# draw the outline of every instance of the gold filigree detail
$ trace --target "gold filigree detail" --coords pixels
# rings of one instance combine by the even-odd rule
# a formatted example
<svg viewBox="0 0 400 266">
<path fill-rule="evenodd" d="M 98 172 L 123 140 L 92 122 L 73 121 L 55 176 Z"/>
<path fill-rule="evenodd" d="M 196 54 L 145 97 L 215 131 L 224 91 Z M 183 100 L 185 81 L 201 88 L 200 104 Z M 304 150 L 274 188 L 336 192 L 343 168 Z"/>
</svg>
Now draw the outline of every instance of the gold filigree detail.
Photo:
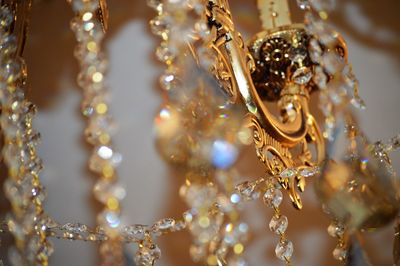
<svg viewBox="0 0 400 266">
<path fill-rule="evenodd" d="M 240 95 L 250 114 L 249 125 L 254 131 L 254 141 L 258 158 L 266 166 L 269 173 L 275 176 L 287 168 L 299 168 L 312 166 L 322 160 L 324 152 L 324 143 L 314 118 L 309 112 L 309 94 L 311 89 L 309 74 L 312 70 L 308 54 L 303 55 L 307 48 L 307 37 L 302 25 L 293 25 L 270 30 L 257 34 L 251 43 L 252 51 L 247 48 L 239 32 L 235 30 L 228 4 L 226 0 L 211 0 L 206 11 L 212 35 L 209 46 L 216 54 L 217 62 L 214 67 L 214 74 L 224 88 L 231 96 L 232 102 L 236 102 Z M 261 48 L 263 43 L 267 42 L 271 38 L 282 40 L 275 45 L 286 44 L 285 64 L 276 64 L 282 77 L 280 84 L 282 93 L 277 94 L 277 107 L 281 110 L 281 114 L 277 116 L 271 113 L 260 94 L 260 89 L 256 87 L 252 77 L 258 70 L 258 66 L 252 53 L 256 50 Z M 299 193 L 304 191 L 306 183 L 305 178 L 300 175 L 288 178 L 278 178 L 278 180 L 287 191 L 295 207 L 301 209 L 302 205 Z M 317 154 L 315 159 L 309 148 L 310 143 L 316 146 Z M 293 59 L 288 56 L 293 52 L 301 54 Z M 281 51 L 280 47 L 274 47 Z"/>
</svg>

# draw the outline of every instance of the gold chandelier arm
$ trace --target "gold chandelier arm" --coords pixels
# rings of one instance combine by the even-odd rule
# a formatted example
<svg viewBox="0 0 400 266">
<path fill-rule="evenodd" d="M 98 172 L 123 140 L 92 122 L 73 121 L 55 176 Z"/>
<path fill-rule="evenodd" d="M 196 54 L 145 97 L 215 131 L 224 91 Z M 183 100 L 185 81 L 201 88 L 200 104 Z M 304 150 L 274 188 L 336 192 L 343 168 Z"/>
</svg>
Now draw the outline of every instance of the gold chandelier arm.
<svg viewBox="0 0 400 266">
<path fill-rule="evenodd" d="M 214 49 L 217 49 L 226 59 L 231 64 L 233 75 L 232 84 L 240 93 L 249 112 L 256 116 L 260 121 L 261 125 L 266 129 L 267 133 L 288 147 L 292 147 L 304 138 L 307 132 L 306 121 L 308 109 L 306 100 L 301 100 L 300 103 L 299 113 L 293 121 L 289 123 L 283 123 L 269 111 L 262 101 L 257 92 L 251 77 L 251 69 L 253 65 L 252 58 L 239 33 L 235 31 L 228 6 L 225 1 L 217 1 L 213 2 L 211 14 L 212 20 L 216 22 L 216 25 L 222 25 L 217 30 L 214 42 Z"/>
<path fill-rule="evenodd" d="M 263 103 L 258 94 L 251 78 L 250 72 L 243 58 L 247 58 L 243 54 L 243 50 L 238 45 L 236 40 L 232 39 L 224 44 L 234 75 L 238 89 L 249 112 L 256 116 L 260 121 L 262 125 L 268 133 L 276 139 L 289 147 L 298 143 L 305 135 L 307 130 L 306 127 L 306 122 L 308 110 L 307 100 L 305 97 L 301 97 L 300 101 L 301 105 L 299 112 L 299 114 L 293 122 L 289 123 L 283 123 L 274 116 Z"/>
<path fill-rule="evenodd" d="M 257 0 L 257 4 L 259 11 L 263 29 L 265 30 L 272 29 L 278 27 L 292 24 L 288 2 L 287 0 Z"/>
</svg>

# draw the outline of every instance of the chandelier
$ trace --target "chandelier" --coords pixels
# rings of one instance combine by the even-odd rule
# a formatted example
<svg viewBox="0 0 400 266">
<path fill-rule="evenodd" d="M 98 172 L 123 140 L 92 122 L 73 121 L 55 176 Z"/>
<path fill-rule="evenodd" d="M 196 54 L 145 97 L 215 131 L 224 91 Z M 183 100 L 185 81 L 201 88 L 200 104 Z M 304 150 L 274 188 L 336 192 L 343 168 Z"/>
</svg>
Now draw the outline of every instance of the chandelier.
<svg viewBox="0 0 400 266">
<path fill-rule="evenodd" d="M 38 108 L 28 100 L 29 69 L 24 59 L 24 48 L 30 45 L 28 21 L 33 3 L 29 0 L 0 0 L 0 89 L 2 149 L 2 160 L 5 167 L 3 191 L 9 205 L 8 212 L 1 219 L 1 247 L 9 255 L 0 265 L 49 265 L 54 251 L 54 239 L 98 245 L 99 265 L 157 265 L 161 257 L 160 239 L 168 237 L 168 245 L 181 245 L 176 236 L 183 231 L 189 232 L 192 244 L 179 247 L 180 252 L 188 252 L 194 264 L 240 266 L 249 265 L 246 251 L 256 237 L 275 238 L 274 247 L 269 252 L 275 256 L 273 264 L 291 265 L 298 246 L 288 230 L 290 217 L 282 206 L 288 202 L 299 216 L 306 215 L 307 202 L 302 193 L 312 189 L 329 221 L 326 233 L 338 242 L 331 254 L 338 264 L 353 265 L 371 265 L 362 239 L 370 232 L 396 223 L 393 244 L 393 265 L 400 265 L 400 226 L 398 220 L 400 185 L 391 160 L 391 153 L 400 147 L 400 134 L 386 141 L 369 141 L 354 110 L 362 111 L 366 106 L 359 94 L 359 85 L 352 68 L 345 39 L 330 24 L 331 14 L 339 8 L 335 0 L 302 0 L 292 1 L 304 17 L 300 23 L 294 23 L 291 18 L 289 4 L 286 0 L 257 0 L 257 7 L 262 29 L 251 38 L 243 37 L 228 0 L 147 0 L 147 5 L 155 12 L 148 29 L 161 41 L 153 54 L 165 68 L 157 80 L 162 103 L 154 119 L 154 142 L 160 156 L 177 176 L 182 176 L 177 194 L 188 207 L 179 217 L 162 218 L 149 224 L 127 219 L 120 204 L 130 191 L 120 181 L 117 172 L 123 158 L 113 143 L 117 130 L 110 110 L 113 105 L 107 80 L 109 66 L 106 53 L 102 43 L 108 32 L 109 11 L 105 0 L 67 0 L 73 10 L 70 26 L 76 42 L 73 54 L 79 63 L 79 72 L 74 74 L 82 97 L 80 110 L 85 122 L 83 136 L 90 149 L 88 168 L 95 177 L 91 192 L 99 208 L 94 206 L 96 225 L 88 225 L 80 221 L 59 221 L 48 214 L 45 207 L 46 191 L 41 178 L 44 163 L 38 154 L 40 135 L 33 123 Z M 264 236 L 252 234 L 252 228 L 246 220 L 246 213 L 260 201 L 269 215 Z M 264 171 L 258 178 L 243 178 L 239 165 L 250 146 L 253 159 Z M 130 174 L 141 179 L 132 169 Z M 153 162 L 143 162 L 151 168 Z"/>
</svg>

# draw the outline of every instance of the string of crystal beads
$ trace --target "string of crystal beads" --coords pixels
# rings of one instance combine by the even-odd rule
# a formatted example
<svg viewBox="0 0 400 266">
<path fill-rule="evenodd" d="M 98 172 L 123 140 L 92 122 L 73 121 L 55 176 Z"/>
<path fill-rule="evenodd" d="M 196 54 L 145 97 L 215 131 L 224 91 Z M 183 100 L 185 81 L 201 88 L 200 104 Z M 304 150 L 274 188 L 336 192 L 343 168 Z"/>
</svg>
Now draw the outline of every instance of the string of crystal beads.
<svg viewBox="0 0 400 266">
<path fill-rule="evenodd" d="M 107 61 L 104 54 L 101 50 L 101 44 L 104 34 L 101 24 L 97 16 L 99 7 L 99 0 L 73 0 L 72 6 L 77 15 L 71 22 L 71 28 L 75 34 L 76 39 L 78 43 L 75 49 L 75 56 L 78 60 L 80 65 L 80 71 L 77 79 L 78 85 L 83 89 L 82 113 L 87 119 L 87 126 L 85 130 L 85 137 L 87 142 L 94 146 L 89 161 L 89 169 L 100 177 L 94 186 L 93 190 L 95 198 L 103 205 L 103 209 L 97 216 L 97 222 L 99 226 L 103 228 L 106 235 L 108 236 L 107 241 L 102 242 L 100 246 L 100 252 L 102 265 L 123 265 L 123 249 L 119 233 L 121 225 L 121 218 L 120 201 L 125 197 L 125 189 L 117 183 L 116 167 L 120 164 L 122 158 L 112 145 L 112 136 L 115 132 L 115 126 L 112 118 L 109 112 L 109 94 L 105 80 L 105 75 L 107 68 Z"/>
<path fill-rule="evenodd" d="M 344 225 L 340 222 L 336 220 L 333 220 L 327 229 L 328 233 L 330 236 L 338 239 L 338 243 L 334 250 L 333 250 L 332 254 L 335 259 L 345 263 L 348 256 L 348 252 L 347 245 L 345 239 L 345 229 Z"/>
<path fill-rule="evenodd" d="M 92 242 L 101 242 L 109 240 L 110 238 L 102 227 L 98 226 L 94 229 L 82 223 L 71 223 L 61 224 L 51 220 L 47 222 L 46 235 L 60 239 L 89 241 Z M 170 218 L 164 218 L 151 225 L 134 224 L 121 227 L 120 234 L 122 241 L 126 243 L 141 243 L 145 237 L 146 234 L 151 234 L 154 238 L 164 234 L 181 231 L 187 226 L 184 220 L 177 220 Z M 2 225 L 2 231 L 8 231 L 7 223 Z"/>
<path fill-rule="evenodd" d="M 284 215 L 281 214 L 279 207 L 283 200 L 282 187 L 278 181 L 279 179 L 284 180 L 295 178 L 299 176 L 308 178 L 317 174 L 321 171 L 319 167 L 304 167 L 306 168 L 296 169 L 288 168 L 284 170 L 277 176 L 266 176 L 254 181 L 246 181 L 241 183 L 236 186 L 237 193 L 243 200 L 250 201 L 258 199 L 261 194 L 264 204 L 273 209 L 274 214 L 269 224 L 269 229 L 280 237 L 280 240 L 275 249 L 276 256 L 281 260 L 285 261 L 287 265 L 290 265 L 290 258 L 292 257 L 294 249 L 291 241 L 286 238 L 285 233 L 288 226 L 288 218 Z"/>
<path fill-rule="evenodd" d="M 188 225 L 189 230 L 193 238 L 193 242 L 189 250 L 193 261 L 199 263 L 207 265 L 247 265 L 244 255 L 245 245 L 249 237 L 249 229 L 248 225 L 240 220 L 240 210 L 243 202 L 232 186 L 237 179 L 238 176 L 232 168 L 230 171 L 224 171 L 218 170 L 215 177 L 217 183 L 208 182 L 205 184 L 196 183 L 183 185 L 180 190 L 180 194 L 191 209 L 184 213 L 184 218 Z"/>
<path fill-rule="evenodd" d="M 346 46 L 339 33 L 334 30 L 327 22 L 329 12 L 333 10 L 335 6 L 335 2 L 330 0 L 297 0 L 298 6 L 305 11 L 305 25 L 307 31 L 311 37 L 309 45 L 309 50 L 311 59 L 316 65 L 314 73 L 313 80 L 320 90 L 319 99 L 319 106 L 325 118 L 324 129 L 324 137 L 329 140 L 333 140 L 333 135 L 336 124 L 335 112 L 346 107 L 349 100 L 356 108 L 365 109 L 365 104 L 359 95 L 358 79 L 356 79 L 351 66 L 347 61 Z"/>
<path fill-rule="evenodd" d="M 174 1 L 149 1 L 150 5 L 158 11 L 159 15 L 150 22 L 153 32 L 164 40 L 160 47 L 166 46 L 177 52 L 172 60 L 157 56 L 168 66 L 165 74 L 161 76 L 160 81 L 165 97 L 165 104 L 156 120 L 156 126 L 159 133 L 158 141 L 163 143 L 161 153 L 170 163 L 183 165 L 186 170 L 186 183 L 181 187 L 180 194 L 191 209 L 184 214 L 188 227 L 193 239 L 193 243 L 190 248 L 190 255 L 194 261 L 207 265 L 246 265 L 247 263 L 243 257 L 244 245 L 247 239 L 248 231 L 248 225 L 240 221 L 239 210 L 239 195 L 231 195 L 237 179 L 232 167 L 237 157 L 237 145 L 225 139 L 227 121 L 226 117 L 230 117 L 233 124 L 235 120 L 229 108 L 220 108 L 225 104 L 218 104 L 218 93 L 212 89 L 220 90 L 216 83 L 208 85 L 204 80 L 213 79 L 208 71 L 208 67 L 212 63 L 204 64 L 204 55 L 208 51 L 203 45 L 203 40 L 209 33 L 204 12 L 204 1 L 178 1 L 181 5 Z M 195 59 L 185 60 L 195 54 L 200 55 L 196 58 L 202 66 L 207 65 L 203 71 L 188 66 L 187 61 L 194 63 Z M 174 124 L 178 119 L 183 132 L 173 132 Z M 174 17 L 177 13 L 185 21 L 185 25 L 178 21 L 174 22 Z M 159 27 L 164 20 L 170 22 L 162 32 Z M 184 81 L 189 78 L 190 84 Z M 214 173 L 213 167 L 219 170 Z M 233 126 L 231 132 L 238 127 Z M 178 75 L 184 71 L 184 76 Z"/>
<path fill-rule="evenodd" d="M 53 251 L 52 245 L 46 238 L 46 218 L 42 205 L 45 198 L 45 191 L 40 182 L 39 174 L 43 167 L 41 159 L 38 157 L 36 147 L 40 137 L 39 133 L 32 127 L 32 121 L 37 108 L 25 98 L 24 91 L 26 84 L 26 66 L 24 60 L 17 54 L 17 37 L 10 32 L 14 18 L 12 11 L 6 6 L 1 6 L 0 11 L 0 59 L 1 63 L 0 70 L 0 100 L 2 112 L 0 118 L 1 127 L 4 137 L 4 144 L 2 152 L 5 164 L 8 169 L 8 177 L 4 185 L 4 192 L 11 204 L 12 211 L 8 214 L 6 221 L 9 231 L 14 235 L 15 246 L 10 249 L 9 256 L 10 262 L 14 265 L 48 265 L 48 258 Z"/>
</svg>

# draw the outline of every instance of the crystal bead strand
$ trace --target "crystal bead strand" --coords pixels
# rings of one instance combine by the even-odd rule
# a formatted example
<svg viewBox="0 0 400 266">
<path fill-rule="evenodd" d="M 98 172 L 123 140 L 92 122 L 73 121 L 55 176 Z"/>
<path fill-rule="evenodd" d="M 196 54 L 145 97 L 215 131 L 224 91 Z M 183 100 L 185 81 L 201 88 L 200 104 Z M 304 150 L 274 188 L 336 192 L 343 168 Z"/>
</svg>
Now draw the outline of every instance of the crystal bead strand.
<svg viewBox="0 0 400 266">
<path fill-rule="evenodd" d="M 192 84 L 185 84 L 184 80 L 189 77 L 179 76 L 177 69 L 186 69 L 182 59 L 190 53 L 199 54 L 199 63 L 207 72 L 213 61 L 205 62 L 207 50 L 204 46 L 204 41 L 209 33 L 202 1 L 183 1 L 148 1 L 149 6 L 153 8 L 158 12 L 158 16 L 150 22 L 152 32 L 161 37 L 163 41 L 155 54 L 163 62 L 167 64 L 166 72 L 160 78 L 161 87 L 167 96 L 165 105 L 156 119 L 157 132 L 163 135 L 167 130 L 171 131 L 172 125 L 176 119 L 183 121 L 179 124 L 187 125 L 184 129 L 186 136 L 190 135 L 191 141 L 184 143 L 177 150 L 174 143 L 183 141 L 174 135 L 173 139 L 163 136 L 159 139 L 165 139 L 162 154 L 170 161 L 174 163 L 182 163 L 188 168 L 186 184 L 182 186 L 180 193 L 191 209 L 184 214 L 184 218 L 193 237 L 193 243 L 190 249 L 190 253 L 194 261 L 209 265 L 226 264 L 226 260 L 232 265 L 247 265 L 242 256 L 248 229 L 247 225 L 239 221 L 238 196 L 233 197 L 235 202 L 230 201 L 232 189 L 226 188 L 227 183 L 233 185 L 229 169 L 236 159 L 238 150 L 233 145 L 220 139 L 214 142 L 211 158 L 205 158 L 190 154 L 197 153 L 196 144 L 212 142 L 218 130 L 213 128 L 213 122 L 222 123 L 214 120 L 214 114 L 219 112 L 215 98 L 208 98 L 210 91 Z M 207 165 L 212 160 L 215 168 L 219 169 L 219 176 L 228 176 L 227 180 L 223 181 L 218 185 L 214 183 L 213 171 L 209 170 L 195 174 L 199 165 Z M 206 137 L 194 132 L 211 131 L 212 135 Z M 208 127 L 204 130 L 202 120 L 204 116 L 207 120 Z M 220 117 L 228 116 L 229 110 L 222 110 Z M 201 182 L 195 177 L 202 175 Z M 227 257 L 228 253 L 233 253 L 234 256 Z M 192 76 L 197 78 L 205 73 Z M 189 42 L 192 50 L 187 49 Z M 179 154 L 170 151 L 179 150 Z M 184 155 L 182 150 L 189 150 Z M 187 159 L 194 156 L 193 160 Z M 214 93 L 211 97 L 217 97 Z M 165 146 L 171 147 L 165 150 Z"/>
<path fill-rule="evenodd" d="M 306 29 L 312 38 L 310 38 L 309 49 L 311 60 L 318 65 L 315 69 L 313 80 L 320 90 L 319 106 L 325 118 L 325 122 L 324 137 L 332 141 L 336 122 L 334 111 L 342 109 L 349 100 L 356 108 L 364 109 L 365 105 L 359 94 L 358 82 L 352 70 L 352 67 L 347 62 L 346 56 L 342 50 L 337 48 L 342 42 L 341 36 L 325 21 L 328 19 L 328 12 L 335 8 L 335 1 L 329 0 L 317 0 L 313 1 L 303 0 L 297 0 L 298 6 L 305 11 L 305 21 Z"/>
<path fill-rule="evenodd" d="M 280 240 L 275 249 L 276 256 L 280 259 L 286 262 L 287 265 L 290 265 L 290 259 L 292 256 L 294 250 L 292 242 L 286 239 L 285 233 L 288 225 L 288 221 L 287 217 L 281 214 L 279 207 L 283 199 L 282 187 L 278 180 L 288 180 L 294 178 L 300 179 L 303 178 L 308 178 L 317 174 L 320 172 L 320 168 L 316 166 L 314 167 L 302 167 L 298 169 L 287 168 L 280 172 L 280 174 L 276 176 L 269 175 L 254 181 L 246 181 L 236 185 L 236 190 L 241 199 L 248 201 L 258 199 L 261 192 L 263 195 L 263 201 L 266 205 L 274 210 L 274 214 L 269 224 L 270 230 L 280 236 Z"/>
<path fill-rule="evenodd" d="M 93 146 L 92 154 L 89 161 L 89 167 L 92 172 L 99 175 L 99 179 L 94 186 L 94 195 L 97 200 L 103 204 L 103 210 L 98 214 L 97 219 L 98 224 L 108 237 L 106 241 L 102 242 L 100 246 L 100 252 L 102 265 L 123 265 L 123 248 L 119 233 L 121 225 L 121 218 L 120 201 L 125 197 L 125 190 L 117 182 L 116 168 L 121 161 L 121 155 L 113 148 L 111 139 L 115 131 L 113 121 L 109 111 L 109 104 L 108 91 L 105 82 L 105 75 L 107 64 L 104 53 L 101 50 L 101 42 L 104 36 L 101 24 L 97 16 L 99 5 L 98 0 L 73 0 L 72 6 L 77 15 L 71 22 L 71 28 L 75 33 L 76 39 L 78 43 L 75 50 L 75 55 L 80 64 L 80 72 L 77 79 L 78 84 L 83 90 L 82 114 L 87 118 L 87 126 L 85 130 L 86 141 Z"/>
<path fill-rule="evenodd" d="M 249 237 L 249 227 L 245 222 L 241 221 L 241 210 L 244 201 L 241 198 L 236 192 L 234 185 L 239 180 L 239 175 L 234 166 L 229 169 L 224 169 L 217 170 L 216 179 L 219 184 L 221 192 L 217 199 L 218 208 L 224 213 L 225 220 L 220 229 L 219 236 L 217 240 L 218 244 L 214 253 L 219 257 L 226 261 L 227 265 L 238 266 L 244 266 L 248 265 L 246 258 L 244 256 L 245 246 Z"/>
<path fill-rule="evenodd" d="M 266 180 L 267 186 L 267 190 L 263 193 L 263 200 L 265 205 L 273 209 L 274 214 L 269 224 L 269 228 L 272 232 L 277 234 L 280 238 L 279 242 L 276 246 L 275 251 L 277 258 L 286 262 L 286 265 L 291 265 L 290 260 L 294 251 L 293 244 L 290 240 L 287 239 L 285 233 L 288 226 L 288 220 L 286 216 L 282 214 L 279 208 L 281 204 L 283 199 L 283 195 L 280 186 L 273 177 Z"/>
<path fill-rule="evenodd" d="M 196 39 L 203 38 L 208 31 L 202 19 L 204 8 L 202 0 L 180 0 L 176 1 L 170 0 L 147 0 L 148 5 L 157 12 L 157 16 L 150 21 L 151 31 L 162 40 L 155 53 L 158 60 L 166 64 L 167 67 L 164 74 L 160 78 L 160 84 L 167 94 L 174 93 L 170 90 L 175 88 L 177 84 L 177 79 L 174 65 L 177 61 L 178 57 L 182 55 L 182 45 L 187 52 L 188 48 L 188 44 L 192 43 Z"/>
<path fill-rule="evenodd" d="M 333 251 L 332 254 L 335 259 L 345 263 L 347 258 L 347 245 L 345 239 L 345 228 L 339 221 L 333 220 L 332 222 L 327 229 L 328 233 L 330 236 L 338 239 L 338 243 L 336 247 Z"/>
<path fill-rule="evenodd" d="M 247 224 L 240 221 L 240 216 L 241 198 L 237 193 L 226 191 L 218 186 L 209 181 L 206 185 L 187 180 L 189 181 L 181 187 L 180 194 L 189 206 L 190 210 L 184 213 L 184 218 L 193 238 L 193 243 L 190 248 L 190 255 L 195 262 L 207 265 L 248 265 L 243 256 L 245 243 L 247 242 L 249 230 Z M 234 185 L 233 181 L 234 171 L 218 171 L 216 179 L 223 179 L 223 186 L 229 184 Z M 188 185 L 189 182 L 194 184 Z"/>
<path fill-rule="evenodd" d="M 44 188 L 40 182 L 39 174 L 43 167 L 41 160 L 38 156 L 36 147 L 40 137 L 39 133 L 32 127 L 32 121 L 36 111 L 36 107 L 25 99 L 24 92 L 26 84 L 26 67 L 23 59 L 16 54 L 17 48 L 17 36 L 9 33 L 14 17 L 12 11 L 6 6 L 2 6 L 0 10 L 0 60 L 2 64 L 0 68 L 0 99 L 2 112 L 0 118 L 1 127 L 4 135 L 4 146 L 2 152 L 9 176 L 4 185 L 5 194 L 11 204 L 12 210 L 7 219 L 8 228 L 14 236 L 16 248 L 10 249 L 10 262 L 14 265 L 48 265 L 48 258 L 53 251 L 52 244 L 47 240 L 46 231 L 46 222 L 47 218 L 44 213 L 42 204 L 45 198 Z"/>
</svg>

